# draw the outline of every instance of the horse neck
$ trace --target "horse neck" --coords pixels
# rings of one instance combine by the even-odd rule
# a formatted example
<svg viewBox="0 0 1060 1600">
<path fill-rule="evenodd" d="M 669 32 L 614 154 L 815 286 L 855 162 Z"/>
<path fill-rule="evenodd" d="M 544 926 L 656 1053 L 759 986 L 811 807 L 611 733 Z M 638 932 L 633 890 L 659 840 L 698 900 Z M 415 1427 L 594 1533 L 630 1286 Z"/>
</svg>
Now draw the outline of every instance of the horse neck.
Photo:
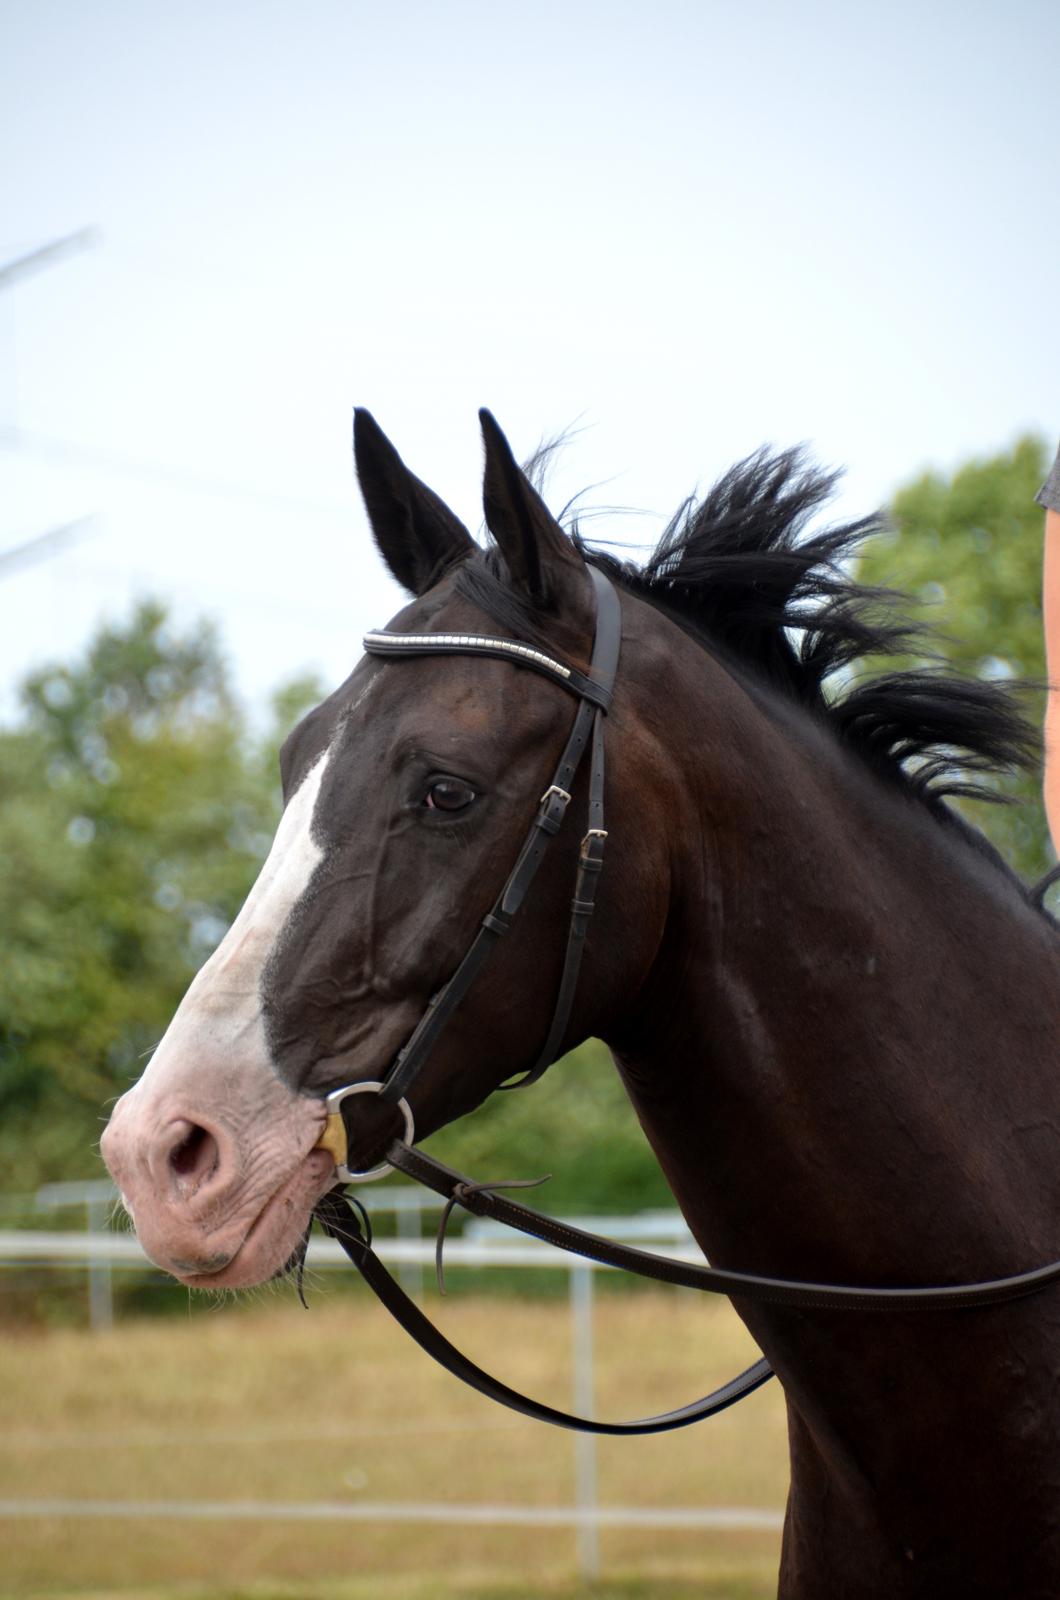
<svg viewBox="0 0 1060 1600">
<path fill-rule="evenodd" d="M 638 1114 L 690 1224 L 707 1252 L 728 1264 L 785 1275 L 896 1282 L 1011 1271 L 1049 1257 L 1058 1198 L 1048 1118 L 1058 1115 L 1055 1063 L 1060 1055 L 1056 936 L 999 871 L 914 799 L 882 781 L 794 708 L 771 707 L 684 640 L 696 659 L 676 675 L 669 725 L 698 730 L 688 749 L 672 752 L 672 792 L 683 797 L 669 818 L 673 892 L 664 934 L 635 1018 L 624 1018 L 609 1038 Z"/>
</svg>

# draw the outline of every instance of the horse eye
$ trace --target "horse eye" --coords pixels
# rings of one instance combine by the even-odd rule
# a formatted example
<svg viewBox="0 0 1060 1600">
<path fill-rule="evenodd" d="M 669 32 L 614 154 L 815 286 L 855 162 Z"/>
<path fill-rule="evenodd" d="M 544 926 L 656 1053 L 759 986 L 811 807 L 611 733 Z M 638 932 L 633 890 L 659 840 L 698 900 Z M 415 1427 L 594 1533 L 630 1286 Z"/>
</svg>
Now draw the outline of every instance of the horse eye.
<svg viewBox="0 0 1060 1600">
<path fill-rule="evenodd" d="M 433 781 L 427 792 L 425 803 L 428 808 L 448 812 L 457 812 L 467 808 L 476 798 L 475 792 L 467 783 L 451 778 L 445 778 Z"/>
</svg>

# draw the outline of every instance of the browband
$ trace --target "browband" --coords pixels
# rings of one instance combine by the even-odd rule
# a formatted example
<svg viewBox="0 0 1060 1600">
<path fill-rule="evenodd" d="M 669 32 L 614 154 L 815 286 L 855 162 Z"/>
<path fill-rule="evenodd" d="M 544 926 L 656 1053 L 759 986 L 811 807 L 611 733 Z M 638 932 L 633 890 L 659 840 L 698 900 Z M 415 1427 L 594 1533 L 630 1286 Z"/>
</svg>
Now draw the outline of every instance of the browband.
<svg viewBox="0 0 1060 1600">
<path fill-rule="evenodd" d="M 415 634 L 377 630 L 364 635 L 363 647 L 367 653 L 382 656 L 407 656 L 441 654 L 462 654 L 492 657 L 515 662 L 537 672 L 555 682 L 580 699 L 585 700 L 605 711 L 609 709 L 612 696 L 608 687 L 574 668 L 527 644 L 496 637 L 474 634 L 437 633 Z"/>
</svg>

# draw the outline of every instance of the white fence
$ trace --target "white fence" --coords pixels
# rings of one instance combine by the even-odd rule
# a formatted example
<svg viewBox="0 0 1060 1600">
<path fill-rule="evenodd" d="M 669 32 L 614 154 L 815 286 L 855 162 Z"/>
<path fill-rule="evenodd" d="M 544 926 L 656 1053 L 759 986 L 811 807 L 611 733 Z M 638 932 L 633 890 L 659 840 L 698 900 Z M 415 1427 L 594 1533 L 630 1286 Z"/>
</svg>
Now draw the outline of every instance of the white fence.
<svg viewBox="0 0 1060 1600">
<path fill-rule="evenodd" d="M 391 1504 L 348 1506 L 344 1504 L 227 1502 L 0 1501 L 0 1519 L 18 1516 L 212 1518 L 222 1517 L 308 1520 L 357 1519 L 485 1524 L 569 1526 L 577 1530 L 579 1567 L 583 1578 L 598 1577 L 600 1527 L 660 1527 L 694 1529 L 780 1529 L 782 1513 L 758 1508 L 671 1509 L 654 1511 L 598 1506 L 596 1437 L 579 1433 L 572 1435 L 575 1458 L 575 1503 L 568 1508 Z M 116 1197 L 108 1183 L 50 1185 L 35 1198 L 39 1211 L 74 1205 L 84 1207 L 88 1231 L 0 1230 L 0 1270 L 33 1265 L 87 1270 L 90 1322 L 98 1332 L 110 1328 L 113 1319 L 112 1272 L 155 1270 L 134 1235 L 101 1230 Z M 560 1268 L 568 1273 L 573 1342 L 572 1409 L 581 1416 L 594 1414 L 593 1273 L 612 1270 L 564 1253 L 551 1245 L 520 1239 L 490 1221 L 471 1220 L 463 1235 L 446 1242 L 446 1264 L 451 1267 Z M 375 1239 L 376 1253 L 402 1275 L 406 1287 L 414 1292 L 422 1286 L 422 1271 L 434 1263 L 434 1243 L 421 1236 L 423 1213 L 440 1209 L 441 1201 L 410 1186 L 360 1192 L 372 1212 L 395 1214 L 399 1236 Z M 678 1211 L 650 1211 L 631 1216 L 566 1219 L 625 1242 L 660 1244 L 676 1259 L 703 1261 Z M 317 1271 L 350 1267 L 337 1242 L 313 1236 L 306 1264 Z"/>
</svg>

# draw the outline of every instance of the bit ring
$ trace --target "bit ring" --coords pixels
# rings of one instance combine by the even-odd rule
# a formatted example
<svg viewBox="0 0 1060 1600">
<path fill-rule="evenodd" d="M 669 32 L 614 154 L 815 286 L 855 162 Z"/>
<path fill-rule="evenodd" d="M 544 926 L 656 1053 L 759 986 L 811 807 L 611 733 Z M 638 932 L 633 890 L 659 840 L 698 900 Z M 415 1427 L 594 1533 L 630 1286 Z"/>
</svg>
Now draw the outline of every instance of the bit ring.
<svg viewBox="0 0 1060 1600">
<path fill-rule="evenodd" d="M 340 1107 L 343 1101 L 352 1095 L 370 1092 L 379 1094 L 384 1088 L 383 1082 L 373 1080 L 346 1085 L 329 1093 L 325 1100 L 327 1122 L 315 1148 L 326 1148 L 333 1157 L 336 1175 L 340 1181 L 363 1183 L 374 1181 L 387 1175 L 392 1169 L 390 1163 L 385 1161 L 374 1167 L 363 1171 L 351 1169 L 346 1165 L 348 1146 L 345 1125 Z M 404 1140 L 410 1145 L 414 1142 L 415 1132 L 413 1114 L 406 1099 L 402 1098 L 396 1102 L 404 1120 Z"/>
</svg>

